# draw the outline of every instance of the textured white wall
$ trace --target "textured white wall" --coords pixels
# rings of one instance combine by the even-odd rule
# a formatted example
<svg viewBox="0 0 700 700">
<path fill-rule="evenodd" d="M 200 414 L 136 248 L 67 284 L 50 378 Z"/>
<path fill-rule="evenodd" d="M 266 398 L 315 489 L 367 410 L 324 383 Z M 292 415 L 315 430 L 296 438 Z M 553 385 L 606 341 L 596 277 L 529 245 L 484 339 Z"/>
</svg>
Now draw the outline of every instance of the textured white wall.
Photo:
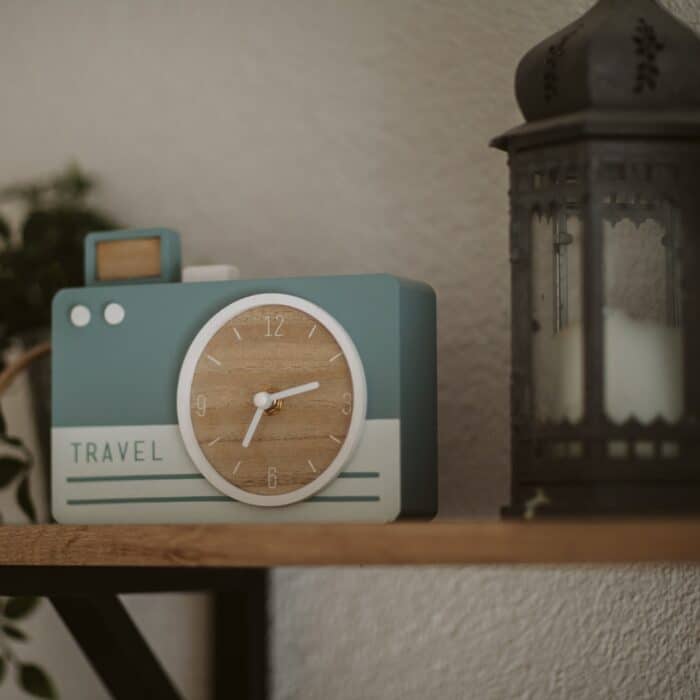
<svg viewBox="0 0 700 700">
<path fill-rule="evenodd" d="M 102 176 L 101 202 L 130 225 L 169 225 L 183 232 L 190 262 L 230 259 L 251 276 L 384 271 L 430 280 L 438 290 L 440 319 L 441 513 L 448 516 L 493 514 L 507 495 L 508 336 L 507 179 L 505 157 L 486 148 L 489 138 L 520 121 L 512 94 L 512 78 L 518 58 L 539 39 L 570 21 L 591 4 L 589 0 L 299 0 L 283 3 L 266 0 L 190 1 L 5 0 L 0 6 L 0 84 L 2 88 L 0 183 L 52 169 L 75 156 Z M 474 568 L 465 570 L 339 571 L 281 571 L 275 574 L 274 633 L 275 696 L 282 698 L 426 697 L 697 697 L 698 576 L 694 570 L 523 570 Z M 697 25 L 700 11 L 693 0 L 675 0 L 672 6 Z"/>
<path fill-rule="evenodd" d="M 700 594 L 696 570 L 679 568 L 551 569 L 481 568 L 464 570 L 288 570 L 277 573 L 275 604 L 275 698 L 313 700 L 345 699 L 546 700 L 696 700 L 700 695 L 700 649 L 698 645 Z"/>
</svg>

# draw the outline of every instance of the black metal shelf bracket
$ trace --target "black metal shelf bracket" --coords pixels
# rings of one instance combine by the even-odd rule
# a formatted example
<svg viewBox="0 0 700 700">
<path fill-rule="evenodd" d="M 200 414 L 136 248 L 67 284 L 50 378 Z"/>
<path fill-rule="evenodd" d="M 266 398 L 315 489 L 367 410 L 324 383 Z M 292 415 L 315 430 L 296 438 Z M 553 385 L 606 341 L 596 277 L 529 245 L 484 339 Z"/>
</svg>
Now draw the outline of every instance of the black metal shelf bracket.
<svg viewBox="0 0 700 700">
<path fill-rule="evenodd" d="M 208 591 L 213 593 L 211 606 L 214 649 L 212 657 L 212 696 L 214 700 L 266 700 L 268 691 L 268 573 L 265 569 L 63 567 L 0 567 L 0 595 L 36 595 L 47 596 L 109 692 L 115 700 L 181 700 L 181 696 L 117 596 L 121 593 L 181 591 Z"/>
</svg>

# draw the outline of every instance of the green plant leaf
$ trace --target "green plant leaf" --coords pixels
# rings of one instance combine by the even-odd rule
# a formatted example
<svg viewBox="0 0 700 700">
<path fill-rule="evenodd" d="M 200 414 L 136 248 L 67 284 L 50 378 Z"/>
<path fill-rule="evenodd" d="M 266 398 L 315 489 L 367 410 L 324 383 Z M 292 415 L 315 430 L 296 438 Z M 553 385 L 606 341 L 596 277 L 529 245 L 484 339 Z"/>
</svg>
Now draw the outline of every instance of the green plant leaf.
<svg viewBox="0 0 700 700">
<path fill-rule="evenodd" d="M 2 683 L 6 675 L 7 668 L 7 664 L 5 659 L 2 657 L 0 657 L 0 684 Z"/>
<path fill-rule="evenodd" d="M 10 598 L 5 605 L 4 616 L 9 619 L 17 620 L 27 616 L 35 609 L 39 601 L 38 597 L 22 596 Z"/>
<path fill-rule="evenodd" d="M 26 467 L 26 463 L 20 459 L 12 457 L 2 457 L 0 460 L 0 488 L 4 488 L 14 480 Z"/>
<path fill-rule="evenodd" d="M 15 626 L 10 624 L 3 624 L 1 628 L 2 630 L 7 636 L 16 641 L 27 641 L 28 637 L 24 632 Z"/>
<path fill-rule="evenodd" d="M 0 217 L 0 240 L 6 243 L 10 241 L 11 230 L 9 225 L 6 220 L 2 217 Z"/>
<path fill-rule="evenodd" d="M 36 510 L 32 501 L 29 486 L 29 478 L 27 474 L 21 481 L 16 493 L 16 501 L 22 511 L 32 523 L 36 523 L 37 519 Z"/>
<path fill-rule="evenodd" d="M 35 664 L 28 663 L 19 665 L 19 681 L 20 685 L 27 693 L 40 698 L 54 699 L 58 697 L 53 684 L 47 673 Z"/>
<path fill-rule="evenodd" d="M 94 180 L 81 170 L 80 165 L 74 162 L 68 165 L 64 172 L 56 176 L 52 183 L 57 195 L 70 201 L 80 200 L 86 196 L 94 186 Z"/>
</svg>

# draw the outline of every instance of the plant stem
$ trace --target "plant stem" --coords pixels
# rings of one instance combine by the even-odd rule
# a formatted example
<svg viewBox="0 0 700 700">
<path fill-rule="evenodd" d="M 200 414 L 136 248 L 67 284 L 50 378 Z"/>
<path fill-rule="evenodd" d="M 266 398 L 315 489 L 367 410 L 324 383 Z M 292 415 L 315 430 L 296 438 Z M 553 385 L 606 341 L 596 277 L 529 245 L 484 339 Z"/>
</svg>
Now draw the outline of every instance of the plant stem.
<svg viewBox="0 0 700 700">
<path fill-rule="evenodd" d="M 0 374 L 0 394 L 1 396 L 18 375 L 33 362 L 51 351 L 51 345 L 49 341 L 45 341 L 35 346 L 21 355 Z"/>
</svg>

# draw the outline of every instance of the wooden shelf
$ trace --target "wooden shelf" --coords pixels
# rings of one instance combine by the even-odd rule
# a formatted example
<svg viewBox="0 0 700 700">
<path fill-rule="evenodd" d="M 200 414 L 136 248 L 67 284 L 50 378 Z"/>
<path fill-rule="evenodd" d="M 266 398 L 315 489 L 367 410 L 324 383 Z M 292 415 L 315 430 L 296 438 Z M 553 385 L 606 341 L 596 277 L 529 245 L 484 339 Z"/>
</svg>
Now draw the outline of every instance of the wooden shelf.
<svg viewBox="0 0 700 700">
<path fill-rule="evenodd" d="M 685 520 L 549 521 L 527 523 L 514 521 L 466 521 L 377 525 L 347 524 L 313 525 L 191 525 L 107 526 L 0 526 L 0 566 L 25 567 L 171 567 L 175 568 L 376 565 L 560 564 L 575 563 L 672 562 L 700 562 L 700 519 Z"/>
</svg>

